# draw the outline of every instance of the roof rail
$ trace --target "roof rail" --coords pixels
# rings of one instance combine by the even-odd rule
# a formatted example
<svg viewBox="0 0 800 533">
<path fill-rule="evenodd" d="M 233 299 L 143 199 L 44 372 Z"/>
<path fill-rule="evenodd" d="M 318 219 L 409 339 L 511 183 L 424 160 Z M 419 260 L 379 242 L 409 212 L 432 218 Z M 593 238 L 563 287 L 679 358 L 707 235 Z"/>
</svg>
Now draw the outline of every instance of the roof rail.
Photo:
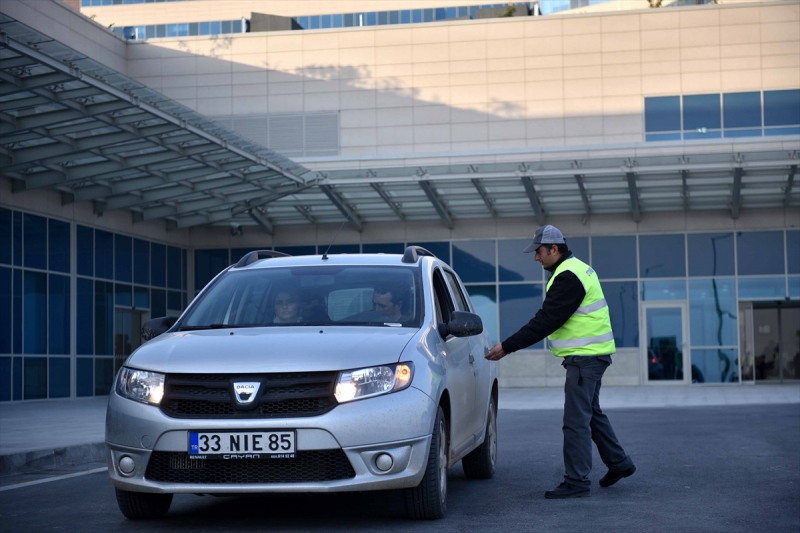
<svg viewBox="0 0 800 533">
<path fill-rule="evenodd" d="M 412 245 L 407 247 L 403 256 L 402 262 L 407 263 L 416 263 L 419 259 L 420 256 L 427 256 L 435 258 L 437 257 L 431 252 L 419 246 L 414 246 Z"/>
<path fill-rule="evenodd" d="M 290 257 L 292 255 L 272 250 L 255 250 L 257 251 L 252 251 L 244 255 L 234 266 L 236 268 L 240 268 L 251 264 L 261 259 L 281 257 Z"/>
</svg>

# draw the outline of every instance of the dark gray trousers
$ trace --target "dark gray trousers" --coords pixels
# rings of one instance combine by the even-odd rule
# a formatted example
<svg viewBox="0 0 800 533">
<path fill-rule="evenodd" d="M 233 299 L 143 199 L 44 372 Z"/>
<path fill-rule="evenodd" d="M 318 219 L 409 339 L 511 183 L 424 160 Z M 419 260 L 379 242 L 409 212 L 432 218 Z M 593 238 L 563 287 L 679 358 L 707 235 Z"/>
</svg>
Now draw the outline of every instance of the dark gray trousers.
<svg viewBox="0 0 800 533">
<path fill-rule="evenodd" d="M 610 470 L 625 470 L 633 464 L 620 445 L 607 417 L 600 409 L 599 398 L 602 376 L 611 361 L 609 356 L 567 356 L 562 363 L 566 370 L 565 397 L 563 424 L 563 432 L 564 438 L 563 451 L 565 467 L 565 481 L 573 485 L 590 486 L 589 474 L 592 468 L 592 441 L 594 441 L 603 462 Z"/>
</svg>

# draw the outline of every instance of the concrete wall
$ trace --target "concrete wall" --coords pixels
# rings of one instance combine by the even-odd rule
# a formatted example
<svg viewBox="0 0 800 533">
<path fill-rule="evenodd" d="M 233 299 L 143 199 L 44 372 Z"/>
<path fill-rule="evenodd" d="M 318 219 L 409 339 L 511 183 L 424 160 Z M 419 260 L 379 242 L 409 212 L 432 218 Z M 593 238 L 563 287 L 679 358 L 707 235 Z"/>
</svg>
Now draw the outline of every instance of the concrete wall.
<svg viewBox="0 0 800 533">
<path fill-rule="evenodd" d="M 340 111 L 342 156 L 353 156 L 635 142 L 643 141 L 643 98 L 651 96 L 791 88 L 800 87 L 800 2 L 781 2 L 641 10 L 580 15 L 460 21 L 419 25 L 232 35 L 228 36 L 162 39 L 129 45 L 129 75 L 207 116 Z"/>
</svg>

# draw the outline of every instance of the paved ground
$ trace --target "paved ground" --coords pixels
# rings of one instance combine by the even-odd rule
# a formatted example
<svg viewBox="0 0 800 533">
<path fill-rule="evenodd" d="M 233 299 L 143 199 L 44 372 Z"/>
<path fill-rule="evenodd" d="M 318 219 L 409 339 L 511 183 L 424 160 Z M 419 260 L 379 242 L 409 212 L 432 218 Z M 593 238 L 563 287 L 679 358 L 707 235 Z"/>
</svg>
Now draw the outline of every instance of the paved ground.
<svg viewBox="0 0 800 533">
<path fill-rule="evenodd" d="M 450 510 L 444 521 L 420 523 L 404 520 L 402 503 L 396 493 L 375 493 L 237 498 L 177 496 L 166 519 L 151 523 L 127 522 L 118 511 L 107 473 L 98 473 L 8 490 L 9 485 L 25 480 L 42 478 L 42 474 L 5 477 L 0 494 L 0 521 L 3 531 L 159 531 L 199 533 L 209 531 L 470 531 L 649 532 L 798 532 L 800 528 L 800 404 L 677 408 L 665 409 L 609 409 L 609 415 L 623 445 L 636 461 L 638 473 L 608 489 L 601 489 L 595 484 L 605 469 L 595 466 L 592 498 L 562 501 L 544 500 L 543 492 L 559 483 L 562 472 L 560 411 L 554 410 L 501 410 L 499 417 L 499 462 L 496 478 L 486 481 L 466 481 L 458 465 L 450 471 Z"/>
</svg>

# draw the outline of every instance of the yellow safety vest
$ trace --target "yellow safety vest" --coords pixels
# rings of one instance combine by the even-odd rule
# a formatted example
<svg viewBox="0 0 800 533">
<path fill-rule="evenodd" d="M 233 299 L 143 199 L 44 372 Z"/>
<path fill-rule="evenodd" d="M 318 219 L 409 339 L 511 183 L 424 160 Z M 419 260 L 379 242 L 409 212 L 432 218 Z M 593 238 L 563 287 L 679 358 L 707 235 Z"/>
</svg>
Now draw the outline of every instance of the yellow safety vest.
<svg viewBox="0 0 800 533">
<path fill-rule="evenodd" d="M 563 272 L 569 271 L 576 275 L 583 285 L 586 294 L 579 307 L 571 317 L 557 330 L 548 337 L 551 352 L 556 356 L 561 357 L 572 355 L 587 356 L 608 355 L 615 352 L 615 345 L 607 303 L 604 297 L 599 281 L 595 272 L 591 267 L 573 256 L 565 260 L 557 267 L 547 285 L 548 292 L 555 278 Z"/>
</svg>

